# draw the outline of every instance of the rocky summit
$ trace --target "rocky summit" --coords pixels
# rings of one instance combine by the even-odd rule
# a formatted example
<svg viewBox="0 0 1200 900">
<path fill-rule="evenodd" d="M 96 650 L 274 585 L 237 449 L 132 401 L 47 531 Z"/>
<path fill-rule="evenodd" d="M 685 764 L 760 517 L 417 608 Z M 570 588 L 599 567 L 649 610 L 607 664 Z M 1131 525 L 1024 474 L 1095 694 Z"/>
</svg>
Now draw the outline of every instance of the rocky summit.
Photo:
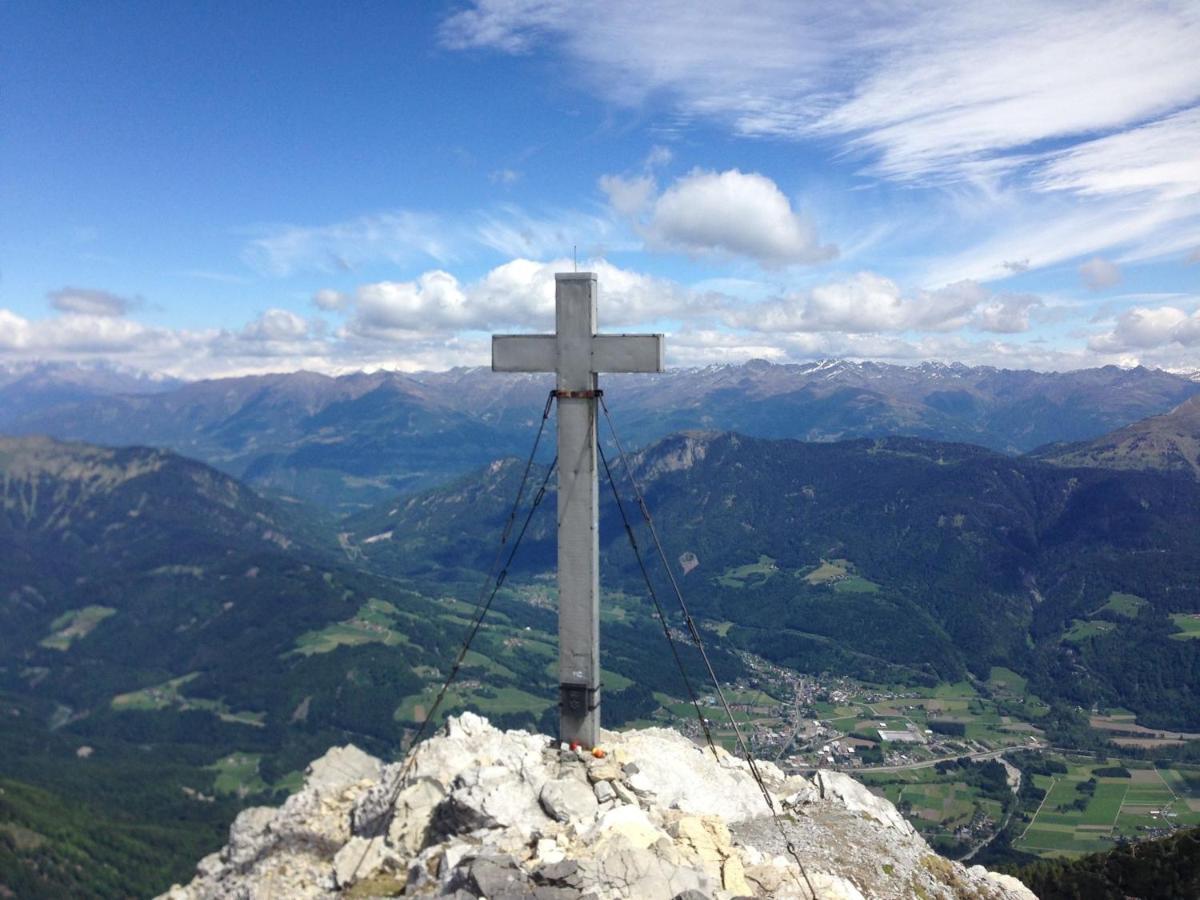
<svg viewBox="0 0 1200 900">
<path fill-rule="evenodd" d="M 692 900 L 757 897 L 851 900 L 863 898 L 987 898 L 993 900 L 1036 900 L 1017 879 L 949 861 L 934 853 L 891 804 L 842 773 L 820 770 L 811 778 L 787 776 L 769 761 L 756 763 L 781 817 L 777 826 L 746 762 L 721 750 L 715 756 L 672 730 L 652 729 L 604 734 L 603 756 L 564 748 L 545 736 L 497 729 L 475 714 L 450 718 L 441 733 L 420 745 L 402 783 L 403 763 L 387 765 L 352 746 L 334 748 L 309 766 L 304 786 L 279 808 L 246 808 L 231 826 L 229 844 L 200 862 L 193 882 L 162 894 L 163 900 L 354 897 L 433 897 L 558 900 L 583 897 L 599 900 Z"/>
</svg>

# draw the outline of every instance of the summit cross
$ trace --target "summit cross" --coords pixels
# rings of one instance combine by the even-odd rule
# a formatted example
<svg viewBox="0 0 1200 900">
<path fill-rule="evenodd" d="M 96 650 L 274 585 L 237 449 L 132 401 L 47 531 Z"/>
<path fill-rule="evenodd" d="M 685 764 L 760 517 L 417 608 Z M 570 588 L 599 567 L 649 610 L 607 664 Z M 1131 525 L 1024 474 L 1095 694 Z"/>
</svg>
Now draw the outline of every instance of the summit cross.
<svg viewBox="0 0 1200 900">
<path fill-rule="evenodd" d="M 584 273 L 556 273 L 556 334 L 492 336 L 492 370 L 499 372 L 556 372 L 558 475 L 557 523 L 558 527 L 559 663 L 559 740 L 595 747 L 599 738 L 601 697 L 599 645 L 597 423 L 598 373 L 663 372 L 664 339 L 662 334 L 597 334 L 597 275 Z"/>
</svg>

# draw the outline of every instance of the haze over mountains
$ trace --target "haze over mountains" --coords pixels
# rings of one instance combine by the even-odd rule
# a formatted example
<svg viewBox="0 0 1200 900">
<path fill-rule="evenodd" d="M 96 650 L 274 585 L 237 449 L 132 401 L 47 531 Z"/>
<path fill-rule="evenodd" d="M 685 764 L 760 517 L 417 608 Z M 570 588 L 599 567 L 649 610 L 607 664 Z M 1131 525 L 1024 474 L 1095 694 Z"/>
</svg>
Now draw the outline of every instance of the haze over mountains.
<svg viewBox="0 0 1200 900">
<path fill-rule="evenodd" d="M 0 433 L 37 434 L 102 444 L 161 446 L 200 459 L 261 489 L 287 494 L 341 512 L 364 508 L 395 493 L 433 486 L 503 455 L 523 453 L 551 383 L 547 377 L 501 375 L 480 368 L 408 375 L 388 372 L 331 377 L 306 372 L 184 383 L 83 376 L 77 370 L 45 368 L 0 383 Z M 675 431 L 698 428 L 813 441 L 898 435 L 974 443 L 1007 453 L 1022 453 L 1048 443 L 1087 441 L 1143 418 L 1164 413 L 1200 391 L 1200 382 L 1160 370 L 1104 368 L 1057 374 L 928 363 L 913 367 L 833 361 L 790 366 L 756 362 L 672 370 L 660 376 L 606 377 L 602 384 L 627 441 L 639 446 Z"/>
</svg>

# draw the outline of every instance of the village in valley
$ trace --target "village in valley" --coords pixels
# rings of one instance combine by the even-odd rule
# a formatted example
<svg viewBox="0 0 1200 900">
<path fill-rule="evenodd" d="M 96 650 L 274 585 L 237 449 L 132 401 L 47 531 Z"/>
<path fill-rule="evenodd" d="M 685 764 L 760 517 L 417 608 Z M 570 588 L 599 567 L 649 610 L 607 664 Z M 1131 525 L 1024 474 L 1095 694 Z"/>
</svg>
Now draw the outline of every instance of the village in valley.
<svg viewBox="0 0 1200 900">
<path fill-rule="evenodd" d="M 875 792 L 890 799 L 936 848 L 954 857 L 969 859 L 1004 833 L 1015 849 L 1050 856 L 1072 856 L 1109 847 L 1123 840 L 1163 836 L 1200 823 L 1200 771 L 1185 765 L 1156 764 L 1137 751 L 1192 737 L 1141 730 L 1119 711 L 1092 711 L 1091 726 L 1132 751 L 1129 758 L 1052 745 L 1034 722 L 1049 710 L 1016 672 L 994 667 L 987 682 L 973 680 L 935 686 L 875 685 L 842 676 L 801 674 L 743 652 L 752 677 L 723 686 L 724 697 L 755 757 L 775 761 L 785 772 L 806 774 L 820 768 L 849 772 Z M 691 704 L 662 695 L 659 715 L 698 741 L 704 739 Z M 716 692 L 700 697 L 710 730 L 728 748 L 734 751 L 737 739 Z"/>
</svg>

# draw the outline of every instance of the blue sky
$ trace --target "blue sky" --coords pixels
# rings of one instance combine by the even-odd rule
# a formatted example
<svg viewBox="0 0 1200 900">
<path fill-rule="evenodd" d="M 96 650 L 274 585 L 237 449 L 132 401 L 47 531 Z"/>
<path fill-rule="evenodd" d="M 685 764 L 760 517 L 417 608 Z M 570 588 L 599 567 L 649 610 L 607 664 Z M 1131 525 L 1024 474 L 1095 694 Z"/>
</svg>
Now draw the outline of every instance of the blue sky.
<svg viewBox="0 0 1200 900">
<path fill-rule="evenodd" d="M 41 359 L 100 360 L 188 377 L 289 370 L 430 369 L 486 362 L 489 332 L 550 328 L 554 271 L 574 264 L 600 272 L 602 327 L 668 331 L 668 363 L 685 366 L 760 357 L 783 361 L 839 356 L 913 362 L 928 359 L 1059 369 L 1118 362 L 1200 370 L 1200 4 L 1170 3 L 903 4 L 837 9 L 824 4 L 481 0 L 453 4 L 9 3 L 0 6 L 0 366 Z"/>
</svg>

